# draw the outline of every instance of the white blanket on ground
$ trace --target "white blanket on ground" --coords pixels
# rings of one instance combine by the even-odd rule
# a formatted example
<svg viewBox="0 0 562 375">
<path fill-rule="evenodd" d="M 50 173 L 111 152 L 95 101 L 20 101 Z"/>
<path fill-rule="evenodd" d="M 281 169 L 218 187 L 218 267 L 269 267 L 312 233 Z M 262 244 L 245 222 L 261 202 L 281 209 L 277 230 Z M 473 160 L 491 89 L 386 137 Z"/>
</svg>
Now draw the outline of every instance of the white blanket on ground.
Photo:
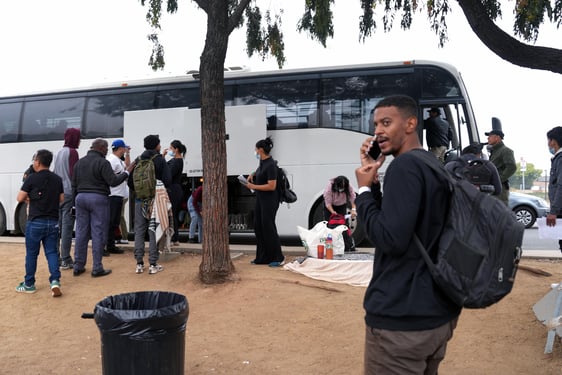
<svg viewBox="0 0 562 375">
<path fill-rule="evenodd" d="M 310 257 L 305 259 L 302 263 L 295 261 L 284 265 L 284 269 L 298 273 L 314 279 L 331 282 L 348 284 L 354 286 L 361 286 L 365 287 L 369 284 L 372 274 L 373 260 L 331 260 L 311 258 Z"/>
</svg>

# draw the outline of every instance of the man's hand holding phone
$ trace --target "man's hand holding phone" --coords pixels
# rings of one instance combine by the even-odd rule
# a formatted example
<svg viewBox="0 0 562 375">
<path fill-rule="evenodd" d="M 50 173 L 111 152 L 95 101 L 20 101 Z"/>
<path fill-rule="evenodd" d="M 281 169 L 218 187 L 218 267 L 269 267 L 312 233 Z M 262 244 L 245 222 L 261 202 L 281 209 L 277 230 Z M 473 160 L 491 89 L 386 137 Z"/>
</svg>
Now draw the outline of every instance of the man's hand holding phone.
<svg viewBox="0 0 562 375">
<path fill-rule="evenodd" d="M 385 159 L 385 156 L 381 154 L 381 150 L 376 140 L 376 136 L 365 139 L 360 150 L 361 167 L 356 170 L 356 176 L 359 187 L 364 186 L 369 186 L 373 183 L 378 183 L 378 170 L 382 165 Z"/>
</svg>

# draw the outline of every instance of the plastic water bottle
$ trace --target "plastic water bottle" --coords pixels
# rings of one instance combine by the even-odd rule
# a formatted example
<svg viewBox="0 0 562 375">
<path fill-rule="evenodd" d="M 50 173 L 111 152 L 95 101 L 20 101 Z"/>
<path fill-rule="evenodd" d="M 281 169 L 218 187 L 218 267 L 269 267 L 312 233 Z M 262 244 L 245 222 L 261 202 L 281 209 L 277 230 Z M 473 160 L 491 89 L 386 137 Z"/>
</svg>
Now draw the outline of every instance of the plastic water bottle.
<svg viewBox="0 0 562 375">
<path fill-rule="evenodd" d="M 333 240 L 331 234 L 328 234 L 328 235 L 325 242 L 325 253 L 326 259 L 333 259 Z"/>
</svg>

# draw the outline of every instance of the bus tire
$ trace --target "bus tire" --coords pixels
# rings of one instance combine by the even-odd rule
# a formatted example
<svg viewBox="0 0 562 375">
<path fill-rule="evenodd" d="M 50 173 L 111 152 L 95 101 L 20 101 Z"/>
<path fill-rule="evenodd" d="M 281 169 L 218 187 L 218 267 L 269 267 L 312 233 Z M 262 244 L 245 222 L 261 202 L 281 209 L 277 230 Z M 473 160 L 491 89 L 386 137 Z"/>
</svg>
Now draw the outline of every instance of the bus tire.
<svg viewBox="0 0 562 375">
<path fill-rule="evenodd" d="M 352 229 L 352 236 L 354 240 L 356 248 L 357 247 L 364 247 L 371 246 L 371 244 L 366 235 L 365 230 L 363 226 L 359 221 L 360 220 L 355 220 L 355 225 Z"/>
<path fill-rule="evenodd" d="M 315 224 L 324 220 L 324 215 L 323 211 L 324 203 L 323 199 L 319 199 L 314 205 L 309 219 L 309 228 L 313 228 Z"/>
<path fill-rule="evenodd" d="M 16 220 L 17 224 L 16 233 L 21 234 L 25 234 L 26 225 L 27 221 L 27 204 L 24 202 L 18 206 L 16 216 Z"/>
<path fill-rule="evenodd" d="M 2 204 L 0 204 L 0 235 L 4 235 L 5 233 L 7 228 L 6 215 L 4 208 Z"/>
</svg>

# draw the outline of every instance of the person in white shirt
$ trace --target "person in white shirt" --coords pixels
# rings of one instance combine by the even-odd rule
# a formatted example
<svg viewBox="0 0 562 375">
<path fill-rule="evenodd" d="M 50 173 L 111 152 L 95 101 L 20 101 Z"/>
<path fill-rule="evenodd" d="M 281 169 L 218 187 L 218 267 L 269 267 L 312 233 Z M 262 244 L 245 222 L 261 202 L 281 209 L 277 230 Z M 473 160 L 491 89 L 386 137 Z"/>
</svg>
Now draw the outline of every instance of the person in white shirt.
<svg viewBox="0 0 562 375">
<path fill-rule="evenodd" d="M 125 251 L 115 246 L 115 233 L 120 224 L 121 215 L 124 199 L 128 197 L 129 193 L 126 179 L 124 182 L 114 187 L 110 187 L 110 193 L 109 197 L 110 205 L 110 216 L 109 220 L 107 241 L 106 248 L 104 252 L 104 256 L 108 256 L 112 253 L 117 254 L 121 254 Z M 112 153 L 107 156 L 107 159 L 110 163 L 115 174 L 125 173 L 126 168 L 130 162 L 129 154 L 130 148 L 122 139 L 118 139 L 112 142 Z M 125 161 L 122 160 L 124 157 Z"/>
</svg>

